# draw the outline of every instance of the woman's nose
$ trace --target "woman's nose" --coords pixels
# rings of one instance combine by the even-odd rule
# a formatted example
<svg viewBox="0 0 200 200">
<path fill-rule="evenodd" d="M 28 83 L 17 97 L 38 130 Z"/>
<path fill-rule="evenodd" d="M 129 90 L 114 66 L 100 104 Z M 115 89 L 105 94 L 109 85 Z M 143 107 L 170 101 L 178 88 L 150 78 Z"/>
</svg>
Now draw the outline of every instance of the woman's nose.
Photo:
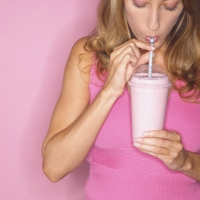
<svg viewBox="0 0 200 200">
<path fill-rule="evenodd" d="M 159 11 L 155 9 L 155 10 L 150 11 L 149 16 L 147 20 L 147 27 L 152 31 L 156 31 L 158 30 L 160 26 Z"/>
</svg>

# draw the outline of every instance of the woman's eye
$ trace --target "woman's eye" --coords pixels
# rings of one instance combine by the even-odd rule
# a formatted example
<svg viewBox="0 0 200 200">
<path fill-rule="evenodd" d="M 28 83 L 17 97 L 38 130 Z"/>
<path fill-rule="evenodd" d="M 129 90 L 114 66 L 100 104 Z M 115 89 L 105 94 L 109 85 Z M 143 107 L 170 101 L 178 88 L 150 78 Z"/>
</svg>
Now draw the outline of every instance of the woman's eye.
<svg viewBox="0 0 200 200">
<path fill-rule="evenodd" d="M 146 6 L 144 5 L 139 5 L 134 2 L 133 1 L 133 5 L 138 8 L 144 8 Z"/>
<path fill-rule="evenodd" d="M 133 0 L 133 5 L 138 8 L 143 8 L 147 5 L 143 4 L 136 4 Z M 175 11 L 178 7 L 177 6 L 172 8 L 170 8 L 166 6 L 163 7 L 168 11 Z"/>
<path fill-rule="evenodd" d="M 175 11 L 178 7 L 177 6 L 173 8 L 170 8 L 165 6 L 165 9 L 168 11 Z"/>
<path fill-rule="evenodd" d="M 133 0 L 133 5 L 138 8 L 143 8 L 147 5 L 143 4 L 136 4 Z M 170 8 L 166 6 L 163 7 L 168 11 L 175 11 L 178 7 L 177 6 L 172 8 Z"/>
</svg>

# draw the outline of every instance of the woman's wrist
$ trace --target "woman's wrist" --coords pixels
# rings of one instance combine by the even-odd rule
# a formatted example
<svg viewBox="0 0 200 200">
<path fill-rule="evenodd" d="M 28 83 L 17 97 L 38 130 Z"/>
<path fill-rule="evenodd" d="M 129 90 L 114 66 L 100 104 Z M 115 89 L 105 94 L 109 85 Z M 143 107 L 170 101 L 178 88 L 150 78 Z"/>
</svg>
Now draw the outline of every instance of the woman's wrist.
<svg viewBox="0 0 200 200">
<path fill-rule="evenodd" d="M 108 104 L 108 102 L 113 103 L 117 100 L 118 96 L 118 95 L 115 94 L 110 87 L 103 87 L 103 88 L 100 93 L 100 94 L 103 100 L 104 99 Z"/>
<path fill-rule="evenodd" d="M 191 152 L 185 150 L 186 156 L 186 158 L 184 164 L 179 170 L 179 171 L 185 173 L 183 172 L 188 172 L 192 170 L 193 166 L 192 164 L 192 160 L 191 156 L 192 158 Z"/>
</svg>

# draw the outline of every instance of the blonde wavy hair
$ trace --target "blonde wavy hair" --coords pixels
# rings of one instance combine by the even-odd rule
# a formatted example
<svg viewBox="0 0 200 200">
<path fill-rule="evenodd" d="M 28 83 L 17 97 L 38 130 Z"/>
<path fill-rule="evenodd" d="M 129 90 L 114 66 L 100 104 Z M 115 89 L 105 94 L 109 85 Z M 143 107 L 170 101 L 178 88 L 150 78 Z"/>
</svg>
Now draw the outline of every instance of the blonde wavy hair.
<svg viewBox="0 0 200 200">
<path fill-rule="evenodd" d="M 200 95 L 200 20 L 200 0 L 182 0 L 184 8 L 176 24 L 171 31 L 167 39 L 167 43 L 165 53 L 165 61 L 167 68 L 173 79 L 173 86 L 184 100 L 196 102 Z M 90 49 L 90 51 L 95 52 L 97 60 L 97 73 L 101 74 L 109 68 L 110 55 L 115 47 L 116 47 L 135 37 L 128 24 L 124 12 L 124 0 L 101 0 L 99 5 L 97 25 L 86 44 L 84 49 Z M 175 83 L 176 80 L 182 80 L 185 84 L 181 87 L 177 87 Z"/>
</svg>

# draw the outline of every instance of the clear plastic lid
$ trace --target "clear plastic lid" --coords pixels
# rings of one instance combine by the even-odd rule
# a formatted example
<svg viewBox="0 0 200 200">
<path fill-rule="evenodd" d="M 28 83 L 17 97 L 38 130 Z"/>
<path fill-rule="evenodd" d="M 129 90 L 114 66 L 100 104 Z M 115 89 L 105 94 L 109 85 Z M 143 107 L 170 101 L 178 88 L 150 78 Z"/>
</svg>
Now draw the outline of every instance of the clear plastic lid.
<svg viewBox="0 0 200 200">
<path fill-rule="evenodd" d="M 148 77 L 148 65 L 143 65 L 137 68 L 137 69 L 130 80 L 129 83 L 130 87 L 132 85 L 139 85 L 137 84 L 144 85 L 156 85 L 171 86 L 171 85 L 165 71 L 161 68 L 157 66 L 153 66 L 152 69 L 152 76 L 150 77 Z"/>
</svg>

